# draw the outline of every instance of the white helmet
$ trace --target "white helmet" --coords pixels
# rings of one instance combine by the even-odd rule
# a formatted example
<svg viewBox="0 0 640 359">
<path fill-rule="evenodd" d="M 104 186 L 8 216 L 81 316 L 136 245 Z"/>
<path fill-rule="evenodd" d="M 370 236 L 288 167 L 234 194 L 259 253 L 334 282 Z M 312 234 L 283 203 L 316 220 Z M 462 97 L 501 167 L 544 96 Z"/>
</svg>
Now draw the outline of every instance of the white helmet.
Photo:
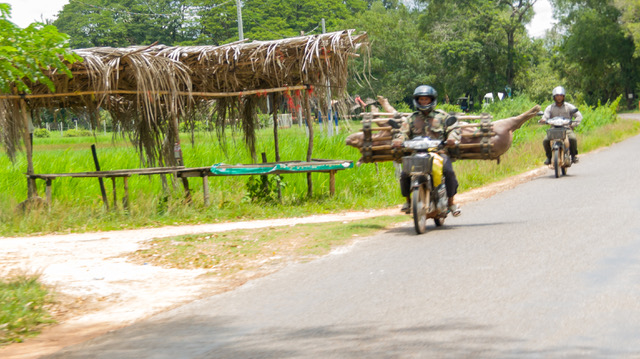
<svg viewBox="0 0 640 359">
<path fill-rule="evenodd" d="M 564 88 L 565 87 L 560 86 L 556 86 L 552 91 L 552 97 L 554 97 L 557 95 L 561 95 L 565 96 L 566 92 Z"/>
</svg>

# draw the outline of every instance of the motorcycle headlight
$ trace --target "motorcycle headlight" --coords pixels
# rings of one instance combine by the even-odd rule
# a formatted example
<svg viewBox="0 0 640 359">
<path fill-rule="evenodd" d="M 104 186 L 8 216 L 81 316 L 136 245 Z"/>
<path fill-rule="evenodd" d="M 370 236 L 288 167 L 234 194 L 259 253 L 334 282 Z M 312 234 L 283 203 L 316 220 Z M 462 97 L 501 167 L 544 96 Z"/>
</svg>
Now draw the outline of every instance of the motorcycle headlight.
<svg viewBox="0 0 640 359">
<path fill-rule="evenodd" d="M 415 142 L 407 143 L 406 146 L 407 147 L 411 149 L 418 150 L 425 150 L 429 148 L 430 147 L 428 142 L 421 141 L 419 142 Z"/>
</svg>

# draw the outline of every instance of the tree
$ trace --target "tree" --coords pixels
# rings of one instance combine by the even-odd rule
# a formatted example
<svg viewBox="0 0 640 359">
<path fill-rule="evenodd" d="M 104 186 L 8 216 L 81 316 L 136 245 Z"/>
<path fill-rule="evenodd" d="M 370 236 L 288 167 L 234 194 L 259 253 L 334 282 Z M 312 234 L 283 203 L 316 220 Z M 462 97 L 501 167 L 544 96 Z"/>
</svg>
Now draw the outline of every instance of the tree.
<svg viewBox="0 0 640 359">
<path fill-rule="evenodd" d="M 416 87 L 421 84 L 430 84 L 436 81 L 435 69 L 437 65 L 428 60 L 427 44 L 421 37 L 417 14 L 410 11 L 402 5 L 394 9 L 387 9 L 382 2 L 377 2 L 372 5 L 370 10 L 358 14 L 349 20 L 348 25 L 358 30 L 367 32 L 371 45 L 371 52 L 368 63 L 364 63 L 359 58 L 354 67 L 354 72 L 359 79 L 350 83 L 350 93 L 357 93 L 362 97 L 374 97 L 380 95 L 384 96 L 392 103 L 408 100 Z"/>
<path fill-rule="evenodd" d="M 442 64 L 437 78 L 441 83 L 440 87 L 449 93 L 459 95 L 469 93 L 481 95 L 487 92 L 502 91 L 507 84 L 515 89 L 513 79 L 529 67 L 532 48 L 531 41 L 524 30 L 524 24 L 530 11 L 526 10 L 522 16 L 510 17 L 514 14 L 520 14 L 514 4 L 515 9 L 502 0 L 494 1 L 469 0 L 463 1 L 431 0 L 424 1 L 425 9 L 421 19 L 421 28 L 430 48 L 429 52 L 435 56 L 434 62 Z"/>
<path fill-rule="evenodd" d="M 195 3 L 197 10 L 199 26 L 199 32 L 198 37 L 195 43 L 214 45 L 220 45 L 232 41 L 231 39 L 238 40 L 238 27 L 236 2 L 224 0 L 196 0 Z"/>
<path fill-rule="evenodd" d="M 640 2 L 633 0 L 614 0 L 614 6 L 619 9 L 622 15 L 621 19 L 623 26 L 630 36 L 634 39 L 635 46 L 634 57 L 640 57 Z"/>
<path fill-rule="evenodd" d="M 0 89 L 5 93 L 11 93 L 15 84 L 16 91 L 30 93 L 28 82 L 34 83 L 39 82 L 47 85 L 51 91 L 55 90 L 52 81 L 46 76 L 45 71 L 58 70 L 71 77 L 71 73 L 63 61 L 71 63 L 82 60 L 68 49 L 68 36 L 59 32 L 54 26 L 34 23 L 23 29 L 9 21 L 11 6 L 0 2 Z"/>
<path fill-rule="evenodd" d="M 71 46 L 75 48 L 82 48 L 103 46 L 118 47 L 124 47 L 134 45 L 144 45 L 156 42 L 168 45 L 176 45 L 186 42 L 191 42 L 198 37 L 200 25 L 194 18 L 197 8 L 190 0 L 158 0 L 151 2 L 140 0 L 72 0 L 64 6 L 54 23 L 60 30 L 71 36 Z"/>
<path fill-rule="evenodd" d="M 513 86 L 513 82 L 515 75 L 515 46 L 516 36 L 518 32 L 522 34 L 525 30 L 525 25 L 530 22 L 533 16 L 533 6 L 537 0 L 499 0 L 497 5 L 507 7 L 507 11 L 503 12 L 499 18 L 501 25 L 507 36 L 507 58 L 506 79 L 508 86 Z"/>
<path fill-rule="evenodd" d="M 620 21 L 622 14 L 609 0 L 555 0 L 557 15 L 563 15 L 560 22 L 566 33 L 563 41 L 558 49 L 560 61 L 555 63 L 556 69 L 563 75 L 568 87 L 583 94 L 587 102 L 595 104 L 599 101 L 608 101 L 613 100 L 621 94 L 634 93 L 637 86 L 640 73 L 640 59 L 633 57 L 635 46 L 633 39 L 623 28 Z"/>
<path fill-rule="evenodd" d="M 244 0 L 242 6 L 242 12 L 245 38 L 253 40 L 269 40 L 297 36 L 301 34 L 316 34 L 321 33 L 321 21 L 325 18 L 325 25 L 328 30 L 334 29 L 351 15 L 364 11 L 367 7 L 367 2 L 363 0 L 273 0 L 265 2 L 264 0 Z M 215 0 L 215 4 L 208 8 L 203 6 L 199 14 L 202 27 L 202 34 L 208 37 L 209 42 L 220 44 L 238 40 L 237 29 L 237 17 L 235 3 L 230 3 L 219 0 Z M 205 4 L 204 0 L 200 5 Z"/>
</svg>

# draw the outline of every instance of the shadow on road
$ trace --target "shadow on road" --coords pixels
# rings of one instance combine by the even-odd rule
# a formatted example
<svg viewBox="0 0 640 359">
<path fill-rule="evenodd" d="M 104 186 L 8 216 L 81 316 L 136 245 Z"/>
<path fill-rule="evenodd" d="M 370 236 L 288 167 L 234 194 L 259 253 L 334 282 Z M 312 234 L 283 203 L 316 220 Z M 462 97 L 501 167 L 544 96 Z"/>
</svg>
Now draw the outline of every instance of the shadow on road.
<svg viewBox="0 0 640 359">
<path fill-rule="evenodd" d="M 496 227 L 506 225 L 521 223 L 526 223 L 526 221 L 508 222 L 492 222 L 472 223 L 454 224 L 450 224 L 450 222 L 445 222 L 444 226 L 438 227 L 434 225 L 432 220 L 429 221 L 426 234 L 431 232 L 456 230 L 454 229 L 458 228 L 462 228 L 469 227 L 475 228 L 486 227 Z M 403 234 L 411 233 L 415 233 L 412 221 L 411 224 L 407 226 L 393 228 L 386 231 L 389 233 L 405 233 Z"/>
<path fill-rule="evenodd" d="M 454 319 L 450 322 L 434 323 L 404 327 L 390 327 L 382 323 L 372 322 L 336 326 L 332 325 L 293 327 L 279 325 L 255 327 L 248 327 L 241 318 L 216 316 L 205 312 L 201 315 L 179 319 L 148 322 L 134 325 L 77 346 L 68 348 L 48 357 L 69 359 L 100 358 L 138 359 L 151 358 L 217 358 L 395 358 L 407 357 L 418 358 L 529 358 L 587 357 L 592 358 L 629 356 L 623 349 L 613 349 L 582 346 L 568 346 L 537 349 L 536 343 L 513 336 L 497 335 L 494 328 Z"/>
</svg>

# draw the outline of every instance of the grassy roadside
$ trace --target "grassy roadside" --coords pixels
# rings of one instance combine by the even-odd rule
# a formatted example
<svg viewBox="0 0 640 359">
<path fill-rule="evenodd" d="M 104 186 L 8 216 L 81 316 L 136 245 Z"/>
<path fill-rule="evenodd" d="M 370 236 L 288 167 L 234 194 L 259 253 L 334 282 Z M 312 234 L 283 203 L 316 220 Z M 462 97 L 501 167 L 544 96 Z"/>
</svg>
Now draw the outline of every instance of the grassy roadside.
<svg viewBox="0 0 640 359">
<path fill-rule="evenodd" d="M 48 307 L 54 304 L 54 300 L 53 295 L 50 290 L 40 283 L 38 275 L 19 275 L 14 277 L 0 280 L 0 345 L 5 345 L 10 343 L 21 342 L 26 338 L 36 336 L 44 326 L 54 323 Z"/>
<path fill-rule="evenodd" d="M 211 275 L 224 277 L 233 276 L 242 271 L 255 271 L 263 267 L 273 267 L 285 262 L 309 260 L 327 254 L 331 249 L 345 244 L 355 238 L 369 236 L 411 219 L 405 215 L 377 217 L 359 220 L 272 227 L 266 228 L 180 236 L 155 239 L 147 243 L 147 248 L 139 250 L 129 255 L 129 260 L 141 264 L 145 263 L 159 266 L 182 269 L 209 269 Z"/>
</svg>

